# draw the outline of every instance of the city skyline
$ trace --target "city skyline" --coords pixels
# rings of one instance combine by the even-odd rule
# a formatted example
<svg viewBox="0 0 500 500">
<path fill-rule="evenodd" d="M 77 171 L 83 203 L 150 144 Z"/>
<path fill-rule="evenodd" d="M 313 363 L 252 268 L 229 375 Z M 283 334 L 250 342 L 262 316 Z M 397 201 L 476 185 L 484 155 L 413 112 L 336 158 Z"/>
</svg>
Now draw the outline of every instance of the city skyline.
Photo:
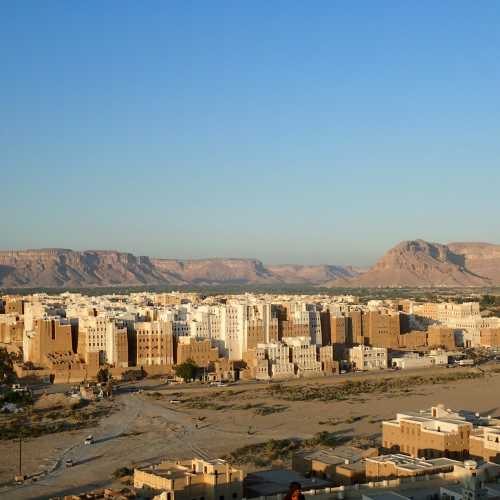
<svg viewBox="0 0 500 500">
<path fill-rule="evenodd" d="M 296 3 L 254 3 L 242 6 L 219 1 L 216 5 L 111 2 L 105 9 L 94 1 L 78 7 L 27 2 L 0 6 L 4 21 L 2 57 L 4 64 L 0 102 L 3 118 L 0 130 L 1 212 L 16 215 L 0 219 L 3 249 L 51 247 L 117 249 L 144 255 L 174 258 L 249 257 L 271 263 L 371 265 L 388 248 L 403 240 L 500 242 L 498 222 L 500 173 L 499 165 L 500 77 L 498 62 L 500 8 L 494 3 L 472 6 L 466 2 L 421 2 L 417 5 L 329 3 L 320 1 L 313 7 Z"/>
<path fill-rule="evenodd" d="M 500 3 L 490 0 L 394 1 L 201 0 L 13 1 L 0 2 L 0 236 L 0 497 L 99 500 L 500 500 L 500 195 Z"/>
</svg>

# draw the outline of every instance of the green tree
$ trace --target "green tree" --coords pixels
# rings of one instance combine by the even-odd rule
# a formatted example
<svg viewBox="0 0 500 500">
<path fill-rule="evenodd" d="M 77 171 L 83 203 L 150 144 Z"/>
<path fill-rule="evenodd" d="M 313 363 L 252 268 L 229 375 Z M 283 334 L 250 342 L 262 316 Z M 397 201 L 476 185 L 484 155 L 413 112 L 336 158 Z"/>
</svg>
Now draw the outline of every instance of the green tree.
<svg viewBox="0 0 500 500">
<path fill-rule="evenodd" d="M 9 383 L 15 378 L 13 365 L 13 361 L 11 356 L 5 348 L 0 348 L 0 382 L 5 382 Z"/>
<path fill-rule="evenodd" d="M 184 380 L 185 383 L 195 378 L 197 371 L 198 367 L 194 361 L 189 359 L 185 362 L 180 364 L 175 367 L 175 371 L 176 375 Z"/>
<path fill-rule="evenodd" d="M 97 373 L 97 381 L 100 383 L 104 383 L 108 382 L 109 378 L 109 372 L 108 368 L 101 368 Z"/>
</svg>

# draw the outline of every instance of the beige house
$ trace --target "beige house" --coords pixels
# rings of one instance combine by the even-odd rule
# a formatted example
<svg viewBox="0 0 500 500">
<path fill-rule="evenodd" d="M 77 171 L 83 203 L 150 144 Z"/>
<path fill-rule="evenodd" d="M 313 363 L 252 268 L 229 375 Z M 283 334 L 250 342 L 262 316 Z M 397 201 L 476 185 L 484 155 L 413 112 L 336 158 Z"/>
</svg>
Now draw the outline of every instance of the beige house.
<svg viewBox="0 0 500 500">
<path fill-rule="evenodd" d="M 365 450 L 354 447 L 344 446 L 340 446 L 336 448 L 326 448 L 309 451 L 304 451 L 295 453 L 292 458 L 292 470 L 306 476 L 316 477 L 329 480 L 338 485 L 342 484 L 347 485 L 363 481 L 365 477 L 365 467 L 364 463 L 366 458 L 378 455 L 378 450 L 374 448 L 370 448 Z"/>
<path fill-rule="evenodd" d="M 387 368 L 388 362 L 388 352 L 386 348 L 371 347 L 363 345 L 359 345 L 349 349 L 349 360 L 355 369 L 364 371 L 377 370 Z"/>
<path fill-rule="evenodd" d="M 392 452 L 403 453 L 415 458 L 421 457 L 430 458 L 444 457 L 455 458 L 467 458 L 469 451 L 469 439 L 474 425 L 455 412 L 448 411 L 442 406 L 437 406 L 432 408 L 430 412 L 412 413 L 399 413 L 394 420 L 382 422 L 382 440 L 383 448 Z"/>
<path fill-rule="evenodd" d="M 186 461 L 164 462 L 148 468 L 134 469 L 134 488 L 142 489 L 149 493 L 155 493 L 158 500 L 241 500 L 243 496 L 243 484 L 244 474 L 242 470 L 234 468 L 228 463 L 223 460 L 217 459 L 210 460 L 195 459 Z"/>
<path fill-rule="evenodd" d="M 394 478 L 422 476 L 448 472 L 452 472 L 455 466 L 463 465 L 464 463 L 446 458 L 440 458 L 428 460 L 420 458 L 416 458 L 401 454 L 392 454 L 366 458 L 366 478 L 369 480 L 378 480 Z"/>
</svg>

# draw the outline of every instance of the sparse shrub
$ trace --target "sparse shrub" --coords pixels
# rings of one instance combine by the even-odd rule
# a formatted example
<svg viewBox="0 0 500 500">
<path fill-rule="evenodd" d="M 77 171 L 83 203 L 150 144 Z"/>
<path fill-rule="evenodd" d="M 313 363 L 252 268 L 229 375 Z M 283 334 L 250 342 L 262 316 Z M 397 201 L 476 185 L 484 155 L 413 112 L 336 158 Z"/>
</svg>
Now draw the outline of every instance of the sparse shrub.
<svg viewBox="0 0 500 500">
<path fill-rule="evenodd" d="M 133 473 L 133 469 L 128 467 L 123 467 L 116 469 L 113 473 L 113 477 L 117 479 L 132 475 Z"/>
</svg>

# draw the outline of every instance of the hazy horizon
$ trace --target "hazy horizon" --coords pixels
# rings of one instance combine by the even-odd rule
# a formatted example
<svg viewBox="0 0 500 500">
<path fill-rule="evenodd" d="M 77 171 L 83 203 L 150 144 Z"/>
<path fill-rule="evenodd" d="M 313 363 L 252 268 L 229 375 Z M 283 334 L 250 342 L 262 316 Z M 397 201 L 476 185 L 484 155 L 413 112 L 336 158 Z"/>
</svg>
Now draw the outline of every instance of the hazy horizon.
<svg viewBox="0 0 500 500">
<path fill-rule="evenodd" d="M 435 242 L 468 241 L 500 242 L 499 211 L 500 159 L 500 67 L 498 63 L 500 4 L 422 1 L 417 4 L 328 2 L 310 4 L 289 2 L 215 3 L 120 2 L 74 4 L 4 3 L 0 8 L 3 24 L 0 147 L 0 217 L 1 246 L 6 249 L 51 247 L 115 249 L 164 258 L 251 257 L 267 263 L 371 265 L 388 249 L 402 240 L 421 238 Z"/>
</svg>

